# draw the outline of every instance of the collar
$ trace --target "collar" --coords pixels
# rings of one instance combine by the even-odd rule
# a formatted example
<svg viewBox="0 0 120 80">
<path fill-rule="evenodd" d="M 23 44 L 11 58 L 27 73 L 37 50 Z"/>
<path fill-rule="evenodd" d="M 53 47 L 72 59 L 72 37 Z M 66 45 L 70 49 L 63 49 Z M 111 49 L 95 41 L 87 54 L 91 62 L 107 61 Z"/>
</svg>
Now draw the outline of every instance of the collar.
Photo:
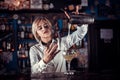
<svg viewBox="0 0 120 80">
<path fill-rule="evenodd" d="M 39 44 L 45 47 L 46 46 L 50 44 L 50 43 L 57 42 L 57 39 L 51 39 L 53 40 L 47 43 L 45 43 L 41 41 L 40 40 Z"/>
</svg>

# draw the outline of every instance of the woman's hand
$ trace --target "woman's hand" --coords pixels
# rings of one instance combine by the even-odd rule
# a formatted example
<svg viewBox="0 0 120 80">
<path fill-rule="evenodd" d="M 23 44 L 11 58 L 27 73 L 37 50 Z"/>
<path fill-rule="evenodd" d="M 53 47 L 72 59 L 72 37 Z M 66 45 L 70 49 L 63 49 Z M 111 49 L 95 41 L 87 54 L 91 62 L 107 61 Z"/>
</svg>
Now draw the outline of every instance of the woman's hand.
<svg viewBox="0 0 120 80">
<path fill-rule="evenodd" d="M 43 61 L 46 63 L 50 62 L 55 56 L 59 51 L 57 51 L 58 46 L 57 43 L 52 43 L 47 47 L 46 48 L 44 51 L 44 54 Z"/>
</svg>

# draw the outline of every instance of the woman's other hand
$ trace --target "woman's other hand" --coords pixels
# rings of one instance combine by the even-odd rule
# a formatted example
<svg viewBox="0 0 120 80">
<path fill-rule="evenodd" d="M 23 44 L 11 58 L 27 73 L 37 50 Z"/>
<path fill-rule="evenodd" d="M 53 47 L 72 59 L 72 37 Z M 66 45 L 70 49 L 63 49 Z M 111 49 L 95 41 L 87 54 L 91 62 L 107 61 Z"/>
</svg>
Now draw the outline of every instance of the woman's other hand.
<svg viewBox="0 0 120 80">
<path fill-rule="evenodd" d="M 58 46 L 57 43 L 52 43 L 47 47 L 45 48 L 44 53 L 43 61 L 46 63 L 50 62 L 55 56 L 59 51 L 57 51 Z"/>
</svg>

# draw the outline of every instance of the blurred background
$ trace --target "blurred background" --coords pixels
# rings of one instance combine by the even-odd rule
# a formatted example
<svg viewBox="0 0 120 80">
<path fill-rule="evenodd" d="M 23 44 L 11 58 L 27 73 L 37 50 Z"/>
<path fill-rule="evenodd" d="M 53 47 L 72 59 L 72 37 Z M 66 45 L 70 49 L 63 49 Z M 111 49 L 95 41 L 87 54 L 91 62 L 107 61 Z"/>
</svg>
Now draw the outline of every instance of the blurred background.
<svg viewBox="0 0 120 80">
<path fill-rule="evenodd" d="M 76 6 L 79 6 L 79 9 L 78 9 L 80 13 L 85 13 L 93 16 L 94 18 L 94 22 L 93 24 L 89 24 L 88 31 L 88 32 L 84 39 L 80 42 L 72 46 L 79 54 L 79 56 L 72 60 L 71 65 L 71 69 L 82 71 L 86 70 L 90 72 L 118 72 L 120 67 L 119 65 L 120 57 L 120 23 L 120 0 L 0 0 L 0 74 L 8 73 L 12 74 L 13 73 L 26 73 L 30 72 L 30 71 L 29 48 L 33 45 L 37 43 L 36 42 L 31 32 L 31 28 L 33 20 L 38 16 L 45 16 L 50 19 L 51 23 L 52 22 L 55 33 L 54 37 L 64 36 L 68 33 L 67 27 L 68 19 L 62 10 L 66 10 L 69 14 L 70 13 L 76 9 Z M 74 26 L 71 26 L 71 31 L 75 30 Z"/>
</svg>

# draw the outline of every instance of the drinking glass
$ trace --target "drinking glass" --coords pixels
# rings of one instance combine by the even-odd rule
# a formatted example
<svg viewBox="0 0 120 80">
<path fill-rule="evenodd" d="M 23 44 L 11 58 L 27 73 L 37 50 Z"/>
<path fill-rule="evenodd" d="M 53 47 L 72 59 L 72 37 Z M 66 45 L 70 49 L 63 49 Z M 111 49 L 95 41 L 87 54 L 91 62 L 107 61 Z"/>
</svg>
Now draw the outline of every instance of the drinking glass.
<svg viewBox="0 0 120 80">
<path fill-rule="evenodd" d="M 67 64 L 68 68 L 66 73 L 64 74 L 74 74 L 74 71 L 69 68 L 71 68 L 71 64 L 70 66 L 72 59 L 76 56 L 76 52 L 72 49 L 65 51 L 65 53 L 63 53 L 63 56 L 67 62 Z"/>
</svg>

